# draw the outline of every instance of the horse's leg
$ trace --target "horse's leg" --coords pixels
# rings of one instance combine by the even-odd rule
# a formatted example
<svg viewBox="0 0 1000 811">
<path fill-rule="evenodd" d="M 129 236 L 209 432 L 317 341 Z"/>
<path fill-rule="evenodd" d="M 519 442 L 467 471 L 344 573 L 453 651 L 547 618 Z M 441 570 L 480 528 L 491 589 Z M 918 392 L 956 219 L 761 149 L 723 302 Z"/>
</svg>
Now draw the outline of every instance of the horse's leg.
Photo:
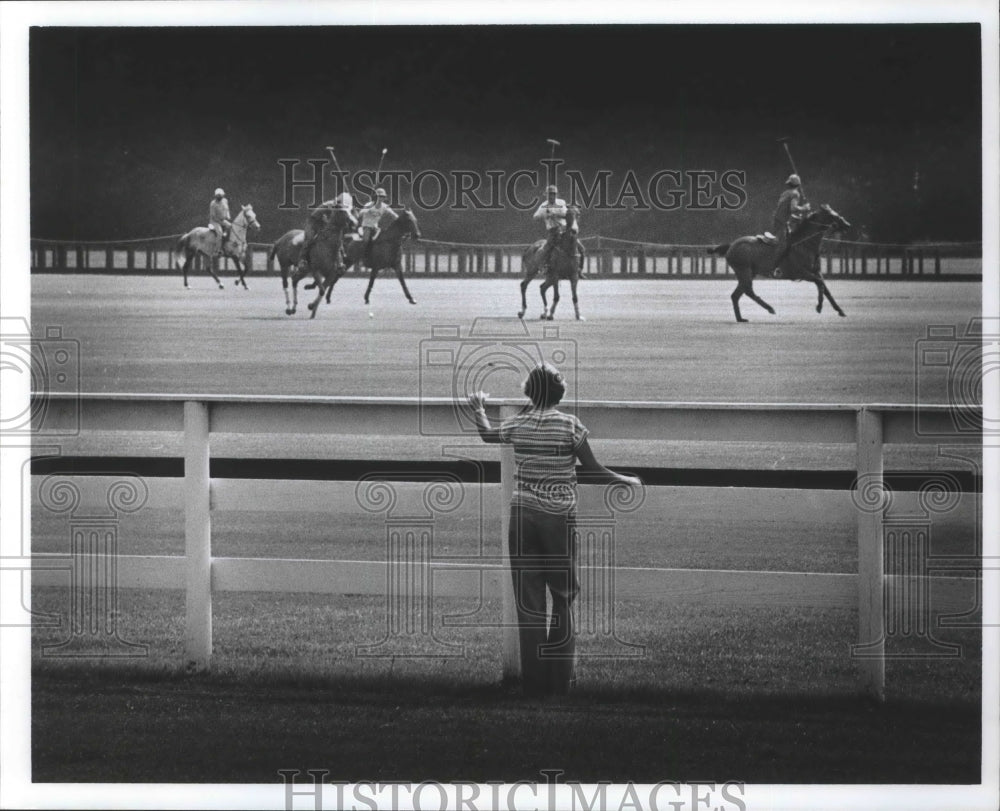
<svg viewBox="0 0 1000 811">
<path fill-rule="evenodd" d="M 543 303 L 543 312 L 541 316 L 541 320 L 547 320 L 548 316 L 548 305 L 546 293 L 551 284 L 550 280 L 546 279 L 541 283 L 539 290 Z"/>
<path fill-rule="evenodd" d="M 311 312 L 310 318 L 315 318 L 318 307 L 321 302 L 326 291 L 326 280 L 318 272 L 314 277 L 315 284 L 317 289 L 317 295 L 316 299 L 308 304 L 308 308 Z"/>
<path fill-rule="evenodd" d="M 183 272 L 184 286 L 186 289 L 190 289 L 188 278 L 188 273 L 191 261 L 191 254 L 185 251 L 185 259 L 182 270 Z"/>
<path fill-rule="evenodd" d="M 731 295 L 732 304 L 737 323 L 745 323 L 749 320 L 742 317 L 739 305 L 739 300 L 744 294 L 743 282 L 740 280 Z"/>
<path fill-rule="evenodd" d="M 219 289 L 224 289 L 224 286 L 217 275 L 215 267 L 217 258 L 207 257 L 207 263 L 209 271 L 216 283 Z"/>
<path fill-rule="evenodd" d="M 392 266 L 400 283 L 403 291 L 409 303 L 415 305 L 416 303 L 407 287 L 400 262 L 397 262 Z"/>
<path fill-rule="evenodd" d="M 364 296 L 364 302 L 367 306 L 370 302 L 369 301 L 370 294 L 374 284 L 377 273 L 378 272 L 376 267 L 371 267 L 370 272 L 369 281 Z"/>
<path fill-rule="evenodd" d="M 555 311 L 560 298 L 559 289 L 559 281 L 557 278 L 553 285 L 553 302 L 551 308 L 548 313 L 547 320 L 553 320 Z"/>
<path fill-rule="evenodd" d="M 521 309 L 518 313 L 518 318 L 523 318 L 527 310 L 526 295 L 526 291 L 530 283 L 537 273 L 537 267 L 533 267 L 529 265 L 525 272 L 525 275 L 520 284 L 521 297 L 522 303 Z"/>
<path fill-rule="evenodd" d="M 241 284 L 245 290 L 249 289 L 245 282 L 244 278 L 246 270 L 246 266 L 241 263 L 239 259 L 232 257 L 236 267 L 237 273 L 237 277 L 234 281 L 234 286 L 239 287 Z"/>
<path fill-rule="evenodd" d="M 821 281 L 817 278 L 813 278 L 812 275 L 807 275 L 804 279 L 811 281 L 816 285 L 817 299 L 816 312 L 821 314 L 824 300 L 822 285 Z"/>
<path fill-rule="evenodd" d="M 830 293 L 828 288 L 823 280 L 818 274 L 812 273 L 805 277 L 816 284 L 818 293 L 818 302 L 816 310 L 819 314 L 822 310 L 822 306 L 824 295 L 840 317 L 846 317 L 846 313 L 839 306 Z"/>
<path fill-rule="evenodd" d="M 280 268 L 282 285 L 284 295 L 286 304 L 286 315 L 292 315 L 294 311 L 292 307 L 289 288 L 288 273 L 288 267 L 282 264 Z"/>
<path fill-rule="evenodd" d="M 757 303 L 771 314 L 774 315 L 775 311 L 772 307 L 754 292 L 753 287 L 752 277 L 747 280 L 744 291 L 747 296 Z"/>
<path fill-rule="evenodd" d="M 238 286 L 242 285 L 243 289 L 248 290 L 249 289 L 245 281 L 245 275 L 249 267 L 249 260 L 244 264 L 239 259 L 234 257 L 234 261 L 236 265 L 238 276 L 234 282 L 234 286 Z"/>
<path fill-rule="evenodd" d="M 340 267 L 335 269 L 332 276 L 328 281 L 326 289 L 326 303 L 331 304 L 331 293 L 337 281 L 344 275 L 345 271 L 344 267 Z"/>
<path fill-rule="evenodd" d="M 586 320 L 581 317 L 578 303 L 577 290 L 577 286 L 579 279 L 579 272 L 577 269 L 570 278 L 572 302 L 573 302 L 576 320 Z"/>
<path fill-rule="evenodd" d="M 334 268 L 332 272 L 333 273 L 333 277 L 326 286 L 325 293 L 326 304 L 331 304 L 331 296 L 334 285 L 339 278 L 343 271 L 341 268 Z"/>
</svg>

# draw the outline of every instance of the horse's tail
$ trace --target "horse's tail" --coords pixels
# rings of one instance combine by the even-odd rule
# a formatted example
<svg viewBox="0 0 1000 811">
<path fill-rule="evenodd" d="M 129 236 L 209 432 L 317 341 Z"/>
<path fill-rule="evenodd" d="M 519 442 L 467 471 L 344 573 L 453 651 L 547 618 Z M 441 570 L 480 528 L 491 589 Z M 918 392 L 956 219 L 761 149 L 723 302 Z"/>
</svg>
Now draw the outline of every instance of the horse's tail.
<svg viewBox="0 0 1000 811">
<path fill-rule="evenodd" d="M 181 267 L 181 257 L 186 253 L 190 231 L 181 236 L 176 243 L 172 252 L 172 257 L 173 263 L 177 268 Z"/>
<path fill-rule="evenodd" d="M 274 261 L 278 248 L 278 243 L 276 240 L 271 246 L 268 253 L 267 260 L 267 265 L 269 269 L 273 269 L 273 265 Z"/>
<path fill-rule="evenodd" d="M 730 247 L 731 243 L 723 243 L 725 244 L 720 244 L 713 247 L 709 247 L 706 251 L 710 254 L 719 255 L 725 255 L 728 251 Z"/>
</svg>

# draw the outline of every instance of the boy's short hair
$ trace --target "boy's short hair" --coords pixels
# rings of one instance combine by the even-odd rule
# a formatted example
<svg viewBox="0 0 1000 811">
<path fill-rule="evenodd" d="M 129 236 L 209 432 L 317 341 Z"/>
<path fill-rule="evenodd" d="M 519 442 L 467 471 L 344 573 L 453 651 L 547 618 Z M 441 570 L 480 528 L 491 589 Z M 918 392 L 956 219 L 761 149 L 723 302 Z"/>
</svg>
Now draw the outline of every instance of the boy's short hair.
<svg viewBox="0 0 1000 811">
<path fill-rule="evenodd" d="M 523 385 L 523 390 L 536 408 L 547 408 L 558 404 L 564 395 L 566 388 L 563 375 L 553 365 L 546 363 L 540 363 L 530 372 Z"/>
</svg>

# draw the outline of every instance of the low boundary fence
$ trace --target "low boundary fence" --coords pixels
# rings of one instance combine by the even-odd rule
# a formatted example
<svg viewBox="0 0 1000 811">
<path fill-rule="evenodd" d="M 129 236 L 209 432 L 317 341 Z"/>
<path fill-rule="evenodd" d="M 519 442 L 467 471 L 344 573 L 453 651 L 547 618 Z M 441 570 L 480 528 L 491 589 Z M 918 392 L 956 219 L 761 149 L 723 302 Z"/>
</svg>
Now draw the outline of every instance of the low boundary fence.
<svg viewBox="0 0 1000 811">
<path fill-rule="evenodd" d="M 393 436 L 436 435 L 452 447 L 464 437 L 475 442 L 471 420 L 451 400 L 407 398 L 341 398 L 257 396 L 85 394 L 36 397 L 31 407 L 36 425 L 55 435 L 85 431 L 163 431 L 183 434 L 184 472 L 180 488 L 185 519 L 185 556 L 171 557 L 110 555 L 111 564 L 95 570 L 93 542 L 74 549 L 73 578 L 82 571 L 125 587 L 186 591 L 185 657 L 192 670 L 209 668 L 212 656 L 212 594 L 228 591 L 393 595 L 396 632 L 414 628 L 413 608 L 436 596 L 499 596 L 503 606 L 502 644 L 504 676 L 517 676 L 518 648 L 505 542 L 514 472 L 513 448 L 499 447 L 502 493 L 500 514 L 485 517 L 485 557 L 457 562 L 432 558 L 426 520 L 410 527 L 388 526 L 389 540 L 400 545 L 401 555 L 384 561 L 291 560 L 212 557 L 211 514 L 213 509 L 267 510 L 274 507 L 271 481 L 209 478 L 211 438 L 214 433 L 253 435 L 323 434 L 336 425 L 338 433 Z M 758 405 L 580 401 L 575 412 L 596 434 L 608 439 L 742 441 L 851 444 L 856 448 L 857 573 L 705 570 L 616 567 L 612 556 L 582 572 L 583 583 L 612 584 L 612 599 L 673 601 L 714 606 L 753 605 L 858 609 L 858 635 L 854 652 L 865 691 L 884 697 L 886 625 L 898 622 L 898 607 L 924 606 L 933 589 L 936 610 L 967 618 L 978 612 L 979 578 L 932 577 L 919 565 L 902 574 L 886 574 L 884 510 L 888 500 L 883 477 L 883 446 L 948 442 L 975 448 L 982 440 L 973 428 L 983 420 L 978 407 L 879 405 Z M 36 585 L 66 585 L 66 555 L 35 554 L 25 563 Z M 624 512 L 637 505 L 628 488 L 609 489 L 603 502 Z M 928 535 L 911 527 L 903 540 L 926 559 Z M 935 562 L 934 571 L 977 568 L 977 558 Z M 521 402 L 501 401 L 490 406 L 494 420 L 516 413 Z M 391 509 L 384 495 L 373 491 L 369 498 L 373 511 Z M 306 481 L 286 484 L 305 487 L 312 509 L 321 501 Z M 449 478 L 430 475 L 411 479 L 448 487 Z M 444 491 L 425 497 L 425 504 L 448 500 Z"/>
<path fill-rule="evenodd" d="M 901 244 L 875 244 L 832 239 L 825 241 L 820 263 L 827 278 L 934 280 L 981 280 L 981 243 Z M 711 245 L 643 243 L 596 236 L 581 239 L 586 249 L 585 275 L 594 278 L 648 278 L 697 279 L 733 276 L 723 257 L 707 253 Z M 181 273 L 170 252 L 180 234 L 149 239 L 114 242 L 83 242 L 31 239 L 31 272 L 106 273 L 172 275 Z M 409 275 L 444 277 L 490 277 L 521 274 L 521 255 L 529 244 L 475 244 L 424 240 L 404 243 L 404 270 Z M 278 269 L 268 260 L 269 243 L 250 243 L 250 275 L 278 273 Z M 236 271 L 230 259 L 220 259 L 218 269 L 227 273 Z M 195 270 L 204 270 L 206 259 L 200 256 L 194 259 Z M 353 268 L 347 275 L 358 274 Z"/>
</svg>

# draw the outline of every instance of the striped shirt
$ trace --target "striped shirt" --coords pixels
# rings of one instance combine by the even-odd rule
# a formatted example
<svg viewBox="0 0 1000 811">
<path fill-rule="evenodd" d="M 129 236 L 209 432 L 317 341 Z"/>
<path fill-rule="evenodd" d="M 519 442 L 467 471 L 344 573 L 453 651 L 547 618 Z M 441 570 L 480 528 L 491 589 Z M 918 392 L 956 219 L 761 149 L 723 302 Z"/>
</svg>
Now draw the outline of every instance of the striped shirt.
<svg viewBox="0 0 1000 811">
<path fill-rule="evenodd" d="M 574 511 L 577 503 L 575 453 L 590 433 L 577 417 L 549 408 L 540 410 L 531 409 L 503 421 L 499 429 L 500 441 L 514 445 L 515 467 L 515 483 L 511 506 L 528 507 L 548 512 L 567 513 Z"/>
</svg>

